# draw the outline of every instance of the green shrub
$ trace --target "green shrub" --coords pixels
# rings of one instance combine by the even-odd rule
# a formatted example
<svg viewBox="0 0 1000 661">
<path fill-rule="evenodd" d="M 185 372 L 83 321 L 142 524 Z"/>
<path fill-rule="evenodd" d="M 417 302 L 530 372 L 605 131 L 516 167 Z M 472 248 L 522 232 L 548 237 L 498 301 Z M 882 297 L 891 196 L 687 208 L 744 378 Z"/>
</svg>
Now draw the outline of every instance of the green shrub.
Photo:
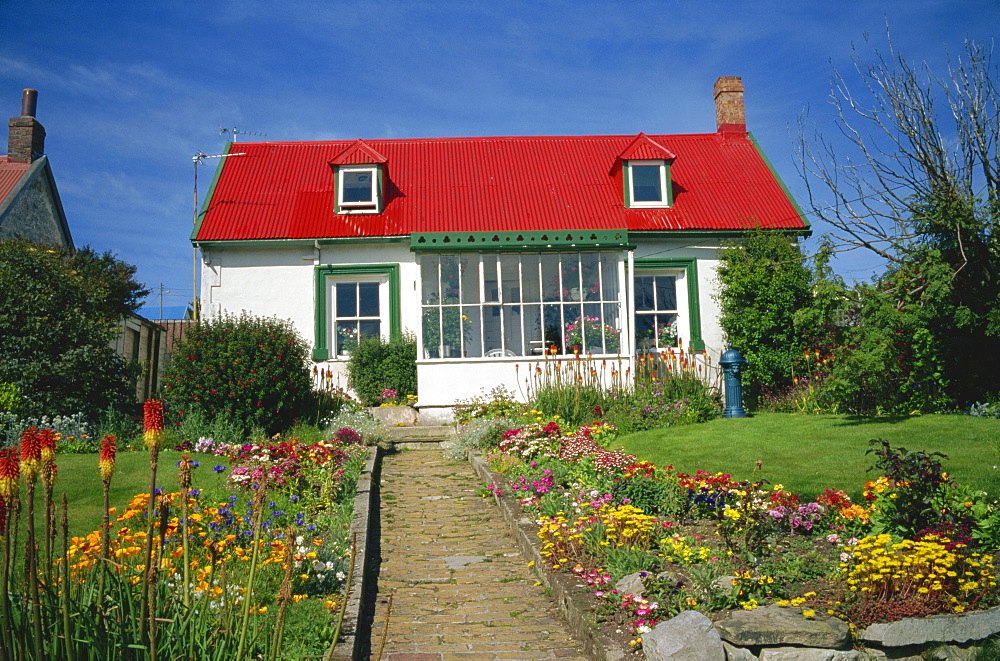
<svg viewBox="0 0 1000 661">
<path fill-rule="evenodd" d="M 308 347 L 289 322 L 273 318 L 260 318 L 244 313 L 239 316 L 227 315 L 203 322 L 189 330 L 184 340 L 176 349 L 164 377 L 163 397 L 173 421 L 177 422 L 192 413 L 199 413 L 209 420 L 224 416 L 241 426 L 243 432 L 260 428 L 270 435 L 285 430 L 307 412 L 310 404 L 311 380 L 308 366 Z"/>
<path fill-rule="evenodd" d="M 21 402 L 20 390 L 15 384 L 7 383 L 0 383 L 0 413 L 6 413 L 15 412 L 20 408 Z"/>
<path fill-rule="evenodd" d="M 378 336 L 362 339 L 353 350 L 348 365 L 348 384 L 364 406 L 376 406 L 381 400 L 383 392 L 388 389 L 396 392 L 398 398 L 404 398 L 408 395 L 417 395 L 416 360 L 416 337 L 410 333 L 405 333 L 400 337 L 391 339 L 387 342 Z"/>
</svg>

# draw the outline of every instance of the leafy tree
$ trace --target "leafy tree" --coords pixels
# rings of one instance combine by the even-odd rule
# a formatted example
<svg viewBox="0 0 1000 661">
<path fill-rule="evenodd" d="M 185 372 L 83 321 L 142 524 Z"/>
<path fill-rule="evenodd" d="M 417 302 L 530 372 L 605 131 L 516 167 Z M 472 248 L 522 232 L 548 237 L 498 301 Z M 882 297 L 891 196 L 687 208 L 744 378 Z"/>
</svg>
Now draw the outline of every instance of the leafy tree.
<svg viewBox="0 0 1000 661">
<path fill-rule="evenodd" d="M 743 383 L 748 402 L 752 402 L 765 391 L 789 380 L 793 362 L 803 349 L 807 340 L 795 331 L 793 323 L 795 311 L 808 305 L 812 298 L 809 269 L 803 264 L 804 258 L 794 240 L 784 235 L 756 229 L 743 240 L 724 247 L 717 273 L 720 287 L 717 296 L 721 309 L 720 324 L 729 343 L 749 360 Z"/>
<path fill-rule="evenodd" d="M 885 321 L 880 312 L 913 310 L 921 333 L 912 339 L 926 343 L 943 373 L 939 383 L 952 398 L 969 400 L 1000 391 L 1000 83 L 1000 76 L 987 46 L 969 40 L 943 76 L 936 73 L 926 64 L 913 65 L 894 49 L 889 38 L 887 50 L 881 51 L 865 39 L 872 53 L 864 57 L 855 51 L 851 78 L 835 72 L 832 97 L 840 140 L 834 142 L 819 134 L 808 140 L 800 130 L 800 156 L 813 214 L 830 225 L 832 238 L 841 247 L 867 249 L 883 258 L 890 267 L 873 287 L 856 293 L 869 302 L 855 309 L 862 316 L 855 321 L 870 328 Z M 918 330 L 907 322 L 901 325 L 911 334 Z M 874 295 L 886 299 L 879 304 L 869 298 Z"/>
<path fill-rule="evenodd" d="M 16 385 L 22 397 L 21 412 L 26 415 L 64 415 L 81 412 L 93 420 L 108 407 L 123 407 L 134 402 L 134 380 L 137 368 L 129 365 L 110 347 L 123 314 L 136 310 L 148 291 L 134 280 L 135 267 L 122 262 L 109 253 L 99 254 L 87 247 L 76 251 L 56 246 L 41 246 L 18 240 L 0 241 L 0 381 Z"/>
<path fill-rule="evenodd" d="M 245 312 L 239 316 L 225 315 L 202 322 L 188 330 L 184 339 L 175 349 L 163 380 L 163 398 L 174 421 L 196 412 L 210 421 L 223 417 L 242 426 L 244 431 L 260 428 L 269 434 L 284 431 L 308 412 L 311 404 L 311 379 L 308 366 L 309 347 L 289 321 L 255 317 Z"/>
</svg>

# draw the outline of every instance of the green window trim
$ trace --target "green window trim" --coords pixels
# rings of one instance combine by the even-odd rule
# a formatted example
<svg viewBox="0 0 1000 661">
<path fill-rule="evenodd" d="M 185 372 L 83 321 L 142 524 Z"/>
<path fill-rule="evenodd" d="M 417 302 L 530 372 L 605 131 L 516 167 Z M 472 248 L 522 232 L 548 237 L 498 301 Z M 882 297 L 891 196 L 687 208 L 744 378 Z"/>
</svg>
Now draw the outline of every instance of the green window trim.
<svg viewBox="0 0 1000 661">
<path fill-rule="evenodd" d="M 671 164 L 670 161 L 655 161 L 664 168 L 665 201 L 661 204 L 641 204 L 633 205 L 631 198 L 631 161 L 625 161 L 622 168 L 623 176 L 622 180 L 623 184 L 623 199 L 626 208 L 646 209 L 669 208 L 673 206 L 673 190 L 670 168 Z M 651 164 L 648 161 L 643 164 Z"/>
<path fill-rule="evenodd" d="M 400 269 L 399 263 L 389 264 L 340 265 L 318 265 L 315 270 L 315 345 L 313 351 L 313 360 L 317 362 L 329 360 L 331 350 L 328 345 L 329 315 L 329 303 L 327 295 L 327 279 L 331 277 L 360 276 L 383 276 L 387 278 L 389 291 L 389 315 L 388 324 L 390 337 L 395 339 L 402 335 L 401 316 Z"/>
<path fill-rule="evenodd" d="M 678 258 L 670 259 L 648 258 L 638 258 L 633 260 L 635 271 L 644 270 L 684 270 L 687 284 L 689 323 L 691 337 L 689 341 L 692 349 L 700 351 L 704 349 L 705 345 L 702 335 L 699 292 L 697 272 L 697 260 L 693 258 Z M 635 278 L 635 272 L 630 277 Z M 634 301 L 630 304 L 634 308 Z"/>
</svg>

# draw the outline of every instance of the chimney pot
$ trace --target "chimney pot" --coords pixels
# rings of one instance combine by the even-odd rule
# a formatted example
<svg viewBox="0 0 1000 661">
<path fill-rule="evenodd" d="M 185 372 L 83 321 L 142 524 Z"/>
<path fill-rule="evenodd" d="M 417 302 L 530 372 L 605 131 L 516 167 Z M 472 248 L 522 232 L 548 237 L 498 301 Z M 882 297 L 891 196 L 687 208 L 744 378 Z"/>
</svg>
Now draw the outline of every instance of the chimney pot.
<svg viewBox="0 0 1000 661">
<path fill-rule="evenodd" d="M 744 103 L 744 87 L 740 76 L 720 76 L 714 84 L 714 96 L 716 112 L 717 132 L 736 133 L 746 133 L 746 123 Z"/>
<path fill-rule="evenodd" d="M 22 95 L 21 112 L 21 116 L 30 117 L 34 117 L 36 112 L 37 102 L 37 91 L 33 89 L 24 89 Z"/>
<path fill-rule="evenodd" d="M 9 130 L 8 139 L 7 158 L 9 162 L 20 163 L 31 163 L 44 154 L 44 146 L 45 130 L 41 124 L 34 116 L 36 109 L 37 91 L 32 89 L 24 89 L 22 96 L 21 116 L 10 118 L 8 125 Z"/>
</svg>

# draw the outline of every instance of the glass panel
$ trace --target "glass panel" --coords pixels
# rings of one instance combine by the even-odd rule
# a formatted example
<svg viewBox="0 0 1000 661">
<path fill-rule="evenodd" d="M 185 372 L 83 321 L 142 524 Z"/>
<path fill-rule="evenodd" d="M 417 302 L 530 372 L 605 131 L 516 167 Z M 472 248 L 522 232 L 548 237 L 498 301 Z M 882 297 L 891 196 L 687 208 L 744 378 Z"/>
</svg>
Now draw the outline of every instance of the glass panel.
<svg viewBox="0 0 1000 661">
<path fill-rule="evenodd" d="M 600 300 L 600 256 L 594 253 L 581 254 L 581 268 L 584 300 Z"/>
<path fill-rule="evenodd" d="M 656 309 L 671 311 L 677 309 L 676 298 L 676 285 L 674 276 L 656 276 Z"/>
<path fill-rule="evenodd" d="M 559 255 L 553 254 L 544 254 L 540 256 L 542 271 L 541 282 L 543 293 L 542 301 L 557 301 L 561 300 L 560 289 L 561 285 L 560 278 L 560 259 Z M 527 279 L 527 273 L 524 278 Z"/>
<path fill-rule="evenodd" d="M 656 346 L 661 349 L 677 346 L 677 314 L 656 314 L 655 331 Z"/>
<path fill-rule="evenodd" d="M 582 296 L 581 289 L 580 254 L 575 253 L 561 255 L 562 294 L 563 300 L 572 301 L 580 301 Z"/>
<path fill-rule="evenodd" d="M 336 317 L 357 317 L 357 283 L 336 283 Z"/>
<path fill-rule="evenodd" d="M 539 272 L 540 256 L 537 254 L 525 254 L 520 256 L 520 274 L 522 295 L 520 300 L 531 303 L 541 302 L 541 282 L 539 278 Z M 519 278 L 516 267 L 511 276 L 515 281 Z M 504 276 L 505 280 L 508 278 L 506 261 L 504 261 Z"/>
<path fill-rule="evenodd" d="M 633 202 L 662 202 L 661 183 L 661 165 L 633 165 L 629 168 L 632 180 Z"/>
<path fill-rule="evenodd" d="M 482 323 L 481 314 L 481 308 L 477 306 L 475 307 L 465 307 L 461 308 L 462 312 L 464 351 L 463 355 L 466 357 L 481 357 L 483 354 L 483 349 L 481 341 Z"/>
<path fill-rule="evenodd" d="M 503 355 L 504 345 L 501 332 L 501 310 L 500 306 L 485 306 L 483 309 L 483 346 L 485 350 L 485 355 L 493 357 Z"/>
<path fill-rule="evenodd" d="M 479 274 L 479 260 L 478 256 L 461 258 L 460 266 L 462 283 L 462 303 L 480 303 Z"/>
<path fill-rule="evenodd" d="M 432 358 L 439 357 L 440 353 L 441 336 L 440 323 L 440 308 L 432 307 L 424 308 L 422 320 L 423 344 L 426 356 Z"/>
<path fill-rule="evenodd" d="M 361 340 L 362 339 L 373 337 L 378 337 L 381 335 L 380 326 L 380 321 L 376 320 L 361 320 L 359 323 Z"/>
<path fill-rule="evenodd" d="M 504 336 L 504 343 L 506 350 L 516 355 L 530 355 L 530 351 L 525 353 L 522 342 L 521 312 L 522 306 L 517 306 L 506 305 L 502 307 Z M 536 338 L 529 336 L 529 340 Z"/>
<path fill-rule="evenodd" d="M 521 306 L 523 317 L 523 325 L 525 341 L 525 355 L 533 355 L 538 356 L 543 354 L 546 346 L 543 339 L 543 334 L 541 316 L 541 307 L 537 305 Z"/>
<path fill-rule="evenodd" d="M 456 357 L 460 356 L 463 327 L 462 326 L 463 322 L 461 316 L 461 310 L 457 307 L 446 307 L 442 309 L 442 340 L 443 350 L 442 357 Z"/>
<path fill-rule="evenodd" d="M 636 310 L 655 310 L 654 285 L 654 277 L 650 276 L 635 277 L 635 290 Z"/>
<path fill-rule="evenodd" d="M 656 348 L 656 344 L 654 330 L 655 316 L 646 314 L 644 315 L 636 315 L 635 323 L 636 329 L 636 334 L 637 352 L 647 352 Z"/>
<path fill-rule="evenodd" d="M 459 302 L 459 257 L 454 255 L 441 255 L 441 275 L 442 303 L 455 303 Z"/>
<path fill-rule="evenodd" d="M 481 257 L 483 264 L 484 290 L 485 302 L 500 302 L 500 290 L 498 282 L 497 265 L 497 257 L 494 255 L 482 255 Z"/>
<path fill-rule="evenodd" d="M 603 300 L 618 300 L 619 296 L 618 277 L 618 261 L 616 257 L 608 255 L 602 255 Z"/>
<path fill-rule="evenodd" d="M 358 341 L 358 322 L 354 321 L 338 321 L 336 325 L 336 353 L 339 355 L 349 354 L 357 345 Z"/>
<path fill-rule="evenodd" d="M 557 305 L 543 305 L 543 330 L 544 350 L 549 351 L 551 347 L 555 347 L 557 353 L 561 353 L 563 345 L 563 323 L 561 313 L 561 306 Z"/>
<path fill-rule="evenodd" d="M 359 303 L 357 316 L 364 317 L 377 317 L 380 315 L 379 302 L 379 283 L 373 282 L 364 282 L 358 284 L 358 293 Z"/>
<path fill-rule="evenodd" d="M 604 314 L 603 318 L 604 328 L 604 346 L 606 352 L 616 354 L 620 352 L 622 345 L 620 333 L 619 312 L 620 309 L 618 303 L 608 303 L 604 305 Z"/>
<path fill-rule="evenodd" d="M 421 259 L 422 300 L 423 304 L 439 302 L 438 275 L 438 270 L 440 261 L 438 256 L 429 257 L 424 255 Z"/>
<path fill-rule="evenodd" d="M 342 176 L 343 193 L 342 201 L 346 203 L 373 202 L 373 172 L 366 170 L 364 171 L 343 171 Z"/>
</svg>

